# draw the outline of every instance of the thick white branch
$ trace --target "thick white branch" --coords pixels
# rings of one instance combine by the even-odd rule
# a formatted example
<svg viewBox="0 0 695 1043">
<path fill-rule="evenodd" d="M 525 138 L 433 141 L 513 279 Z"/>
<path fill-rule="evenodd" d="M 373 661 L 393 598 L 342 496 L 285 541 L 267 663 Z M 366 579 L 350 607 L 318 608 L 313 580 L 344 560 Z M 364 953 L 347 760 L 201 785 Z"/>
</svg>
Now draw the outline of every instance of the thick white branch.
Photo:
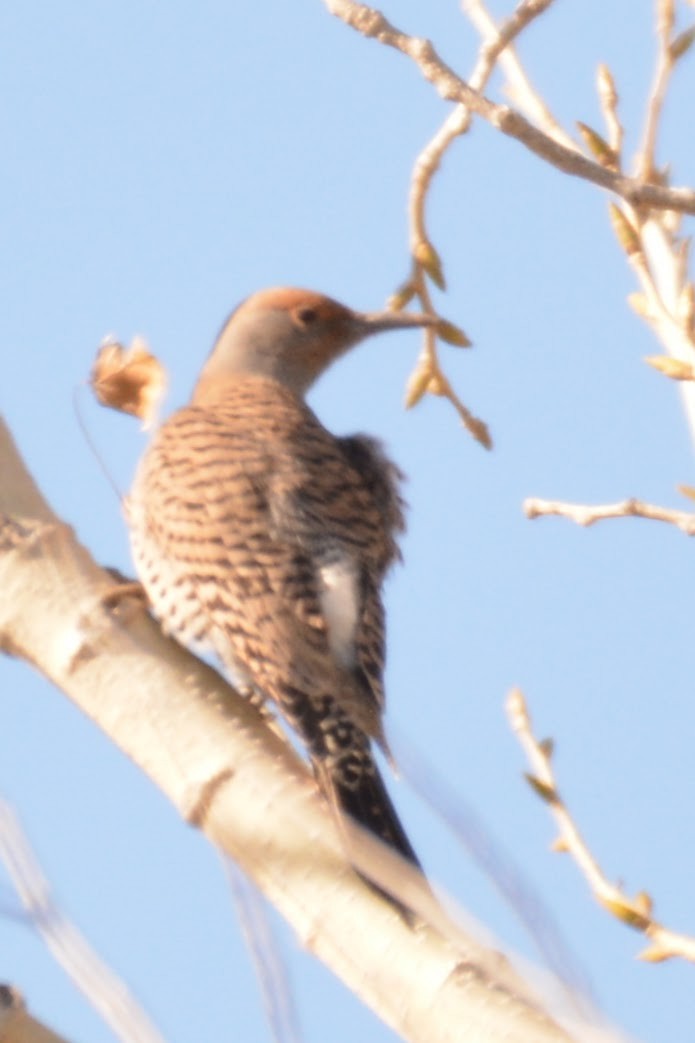
<svg viewBox="0 0 695 1043">
<path fill-rule="evenodd" d="M 345 858 L 331 818 L 305 768 L 289 748 L 218 675 L 167 638 L 136 603 L 123 602 L 110 611 L 103 600 L 114 583 L 50 509 L 27 474 L 5 427 L 0 423 L 0 648 L 27 659 L 64 691 L 148 774 L 187 818 L 198 825 L 247 872 L 293 926 L 301 940 L 405 1039 L 430 1043 L 454 1041 L 558 1043 L 572 1038 L 551 1019 L 504 957 L 485 948 L 447 920 L 415 872 L 408 875 L 396 857 L 363 838 L 364 867 L 389 887 L 397 876 L 399 891 L 430 920 L 410 928 L 399 914 L 361 881 Z M 599 1037 L 582 1030 L 581 1039 Z"/>
</svg>

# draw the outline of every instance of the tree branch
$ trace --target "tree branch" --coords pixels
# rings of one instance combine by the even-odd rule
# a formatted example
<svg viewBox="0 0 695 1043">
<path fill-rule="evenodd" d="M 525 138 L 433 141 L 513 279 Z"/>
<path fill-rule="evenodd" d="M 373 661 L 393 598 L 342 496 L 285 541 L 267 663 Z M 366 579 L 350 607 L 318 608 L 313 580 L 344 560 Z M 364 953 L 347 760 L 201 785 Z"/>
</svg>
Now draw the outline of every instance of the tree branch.
<svg viewBox="0 0 695 1043">
<path fill-rule="evenodd" d="M 426 228 L 425 206 L 431 184 L 446 152 L 456 138 L 465 134 L 471 126 L 472 110 L 466 105 L 458 105 L 419 154 L 414 165 L 409 196 L 410 247 L 413 260 L 413 270 L 406 287 L 419 298 L 424 311 L 431 314 L 435 311 L 427 283 L 426 274 L 443 284 L 443 273 Z M 435 332 L 431 330 L 425 333 L 424 349 L 409 382 L 406 404 L 412 405 L 426 392 L 446 397 L 453 405 L 466 429 L 486 448 L 492 448 L 492 440 L 486 424 L 472 413 L 454 390 L 439 361 Z M 503 24 L 498 31 L 494 23 L 481 49 L 469 83 L 478 93 L 485 87 L 500 56 L 523 29 L 551 5 L 554 0 L 522 0 L 518 8 Z"/>
<path fill-rule="evenodd" d="M 551 761 L 553 743 L 549 740 L 539 742 L 532 733 L 530 717 L 523 694 L 515 688 L 508 697 L 507 710 L 510 724 L 527 756 L 533 773 L 528 779 L 536 793 L 548 806 L 560 833 L 553 846 L 556 851 L 569 853 L 587 882 L 595 899 L 620 921 L 645 934 L 651 943 L 640 955 L 641 959 L 651 962 L 659 962 L 676 956 L 695 963 L 695 939 L 675 932 L 658 923 L 652 916 L 652 901 L 644 891 L 631 898 L 624 890 L 609 881 L 590 850 L 559 793 Z"/>
<path fill-rule="evenodd" d="M 495 103 L 476 91 L 444 62 L 428 40 L 407 35 L 395 27 L 378 11 L 350 0 L 324 0 L 329 11 L 363 35 L 398 50 L 412 59 L 425 77 L 444 99 L 464 105 L 504 134 L 517 140 L 529 150 L 565 173 L 593 183 L 616 194 L 634 206 L 648 209 L 671 210 L 695 215 L 695 191 L 686 187 L 668 187 L 647 183 L 606 168 L 556 140 L 536 127 L 517 111 L 508 106 Z"/>
<path fill-rule="evenodd" d="M 96 565 L 68 528 L 55 517 L 24 469 L 5 427 L 0 424 L 0 591 L 0 647 L 29 661 L 58 686 L 147 773 L 184 815 L 239 864 L 293 926 L 303 944 L 337 973 L 356 994 L 407 1040 L 448 1043 L 460 1040 L 555 1043 L 572 1038 L 540 1007 L 528 987 L 500 954 L 486 949 L 447 919 L 418 874 L 366 833 L 352 850 L 361 869 L 419 913 L 423 922 L 411 929 L 389 903 L 364 884 L 346 860 L 330 814 L 302 762 L 264 723 L 261 716 L 206 666 L 167 638 L 136 602 L 116 602 L 112 609 L 113 578 Z"/>
<path fill-rule="evenodd" d="M 124 1043 L 164 1043 L 163 1038 L 125 985 L 94 951 L 82 935 L 60 910 L 51 897 L 49 885 L 11 808 L 4 800 L 0 799 L 0 854 L 29 918 L 29 922 L 39 933 L 52 954 L 104 1021 Z"/>
<path fill-rule="evenodd" d="M 552 515 L 566 517 L 579 525 L 587 527 L 599 521 L 612 518 L 639 517 L 665 522 L 674 525 L 689 536 L 695 535 L 695 515 L 689 512 L 674 510 L 646 503 L 640 500 L 632 498 L 612 504 L 594 506 L 533 498 L 529 498 L 524 501 L 523 508 L 527 518 L 532 519 L 546 515 Z"/>
</svg>

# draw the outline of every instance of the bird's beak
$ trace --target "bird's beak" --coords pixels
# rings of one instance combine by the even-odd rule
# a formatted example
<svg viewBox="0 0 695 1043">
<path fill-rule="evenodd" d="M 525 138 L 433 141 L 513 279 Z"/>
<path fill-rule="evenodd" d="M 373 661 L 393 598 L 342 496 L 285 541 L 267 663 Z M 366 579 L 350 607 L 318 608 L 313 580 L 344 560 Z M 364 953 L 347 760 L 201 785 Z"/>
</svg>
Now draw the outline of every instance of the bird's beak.
<svg viewBox="0 0 695 1043">
<path fill-rule="evenodd" d="M 410 313 L 403 311 L 385 311 L 370 313 L 355 313 L 356 327 L 360 332 L 360 338 L 369 336 L 384 331 L 432 326 L 436 324 L 438 320 L 435 316 L 417 313 Z"/>
</svg>

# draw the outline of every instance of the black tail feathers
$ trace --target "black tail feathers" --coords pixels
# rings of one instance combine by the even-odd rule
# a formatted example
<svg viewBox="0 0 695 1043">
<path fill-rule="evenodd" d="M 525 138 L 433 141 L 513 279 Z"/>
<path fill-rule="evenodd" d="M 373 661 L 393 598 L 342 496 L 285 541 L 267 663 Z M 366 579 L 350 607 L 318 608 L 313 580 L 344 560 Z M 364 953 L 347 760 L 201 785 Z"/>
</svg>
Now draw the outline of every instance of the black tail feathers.
<svg viewBox="0 0 695 1043">
<path fill-rule="evenodd" d="M 376 764 L 372 761 L 368 768 L 362 771 L 358 780 L 346 785 L 339 773 L 333 773 L 330 780 L 330 790 L 340 813 L 348 815 L 377 838 L 393 849 L 417 869 L 422 870 L 420 862 L 401 823 Z"/>
<path fill-rule="evenodd" d="M 352 820 L 390 847 L 415 868 L 422 872 L 421 865 L 396 812 L 372 753 L 370 739 L 331 696 L 309 699 L 299 690 L 287 686 L 281 704 L 286 717 L 303 738 L 308 748 L 316 777 L 333 810 L 343 836 L 346 817 Z M 348 838 L 348 856 L 351 846 Z"/>
</svg>

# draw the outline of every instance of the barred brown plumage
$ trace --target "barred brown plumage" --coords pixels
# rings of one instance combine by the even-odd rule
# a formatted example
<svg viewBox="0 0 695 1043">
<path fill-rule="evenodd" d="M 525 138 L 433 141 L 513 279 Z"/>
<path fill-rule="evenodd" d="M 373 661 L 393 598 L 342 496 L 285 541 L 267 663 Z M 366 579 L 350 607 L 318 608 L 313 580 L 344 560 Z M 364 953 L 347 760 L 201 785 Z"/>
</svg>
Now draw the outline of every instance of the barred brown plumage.
<svg viewBox="0 0 695 1043">
<path fill-rule="evenodd" d="M 371 739 L 385 747 L 383 728 L 384 616 L 380 590 L 385 573 L 398 556 L 396 538 L 404 523 L 398 470 L 387 460 L 377 442 L 364 436 L 336 439 L 305 404 L 303 394 L 330 362 L 363 338 L 382 330 L 425 325 L 427 317 L 392 313 L 362 315 L 310 291 L 278 290 L 255 294 L 231 316 L 201 374 L 190 405 L 178 411 L 160 427 L 141 461 L 127 506 L 134 560 L 154 611 L 166 629 L 181 642 L 214 652 L 239 687 L 274 704 L 305 744 L 319 781 L 334 804 L 418 866 L 417 858 L 394 809 L 372 754 Z"/>
</svg>

